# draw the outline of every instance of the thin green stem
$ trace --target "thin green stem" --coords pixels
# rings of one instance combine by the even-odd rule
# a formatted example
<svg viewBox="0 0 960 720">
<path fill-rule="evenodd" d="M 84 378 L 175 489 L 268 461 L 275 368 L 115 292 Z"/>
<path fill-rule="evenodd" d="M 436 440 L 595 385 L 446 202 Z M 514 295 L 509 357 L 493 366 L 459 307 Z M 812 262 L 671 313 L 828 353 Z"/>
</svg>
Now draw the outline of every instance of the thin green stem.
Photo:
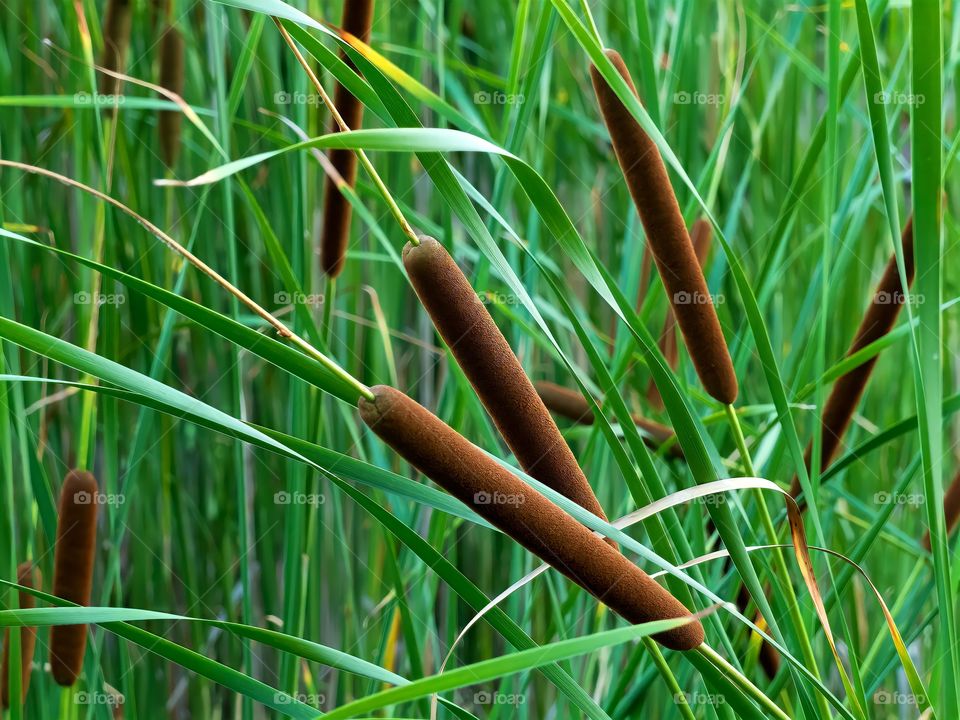
<svg viewBox="0 0 960 720">
<path fill-rule="evenodd" d="M 696 720 L 694 714 L 688 704 L 686 695 L 681 688 L 675 676 L 658 645 L 651 637 L 643 637 L 643 644 L 652 657 L 654 663 L 670 690 L 681 716 L 688 720 Z"/>
<path fill-rule="evenodd" d="M 746 695 L 754 700 L 770 714 L 781 720 L 790 720 L 789 716 L 744 675 L 708 645 L 704 642 L 696 650 L 726 675 L 728 679 L 743 691 Z"/>
</svg>

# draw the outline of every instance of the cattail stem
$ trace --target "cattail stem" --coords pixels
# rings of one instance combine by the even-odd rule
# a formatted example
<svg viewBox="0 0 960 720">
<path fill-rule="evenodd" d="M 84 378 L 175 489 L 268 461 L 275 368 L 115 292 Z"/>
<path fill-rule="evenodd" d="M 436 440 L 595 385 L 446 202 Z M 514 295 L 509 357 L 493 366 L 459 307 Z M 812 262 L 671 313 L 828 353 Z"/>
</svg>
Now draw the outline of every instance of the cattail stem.
<svg viewBox="0 0 960 720">
<path fill-rule="evenodd" d="M 836 380 L 824 406 L 820 426 L 820 471 L 824 470 L 833 459 L 864 393 L 877 360 L 877 355 Z M 890 332 L 895 324 L 906 298 L 894 252 L 887 265 L 847 354 L 849 356 L 878 340 Z M 908 289 L 915 275 L 913 225 L 911 217 L 903 229 L 901 238 Z M 812 467 L 813 441 L 806 448 L 805 463 L 808 473 Z M 795 498 L 801 493 L 801 487 L 798 476 L 794 476 L 790 491 Z"/>
<path fill-rule="evenodd" d="M 407 245 L 403 252 L 403 261 L 413 286 L 430 317 L 520 465 L 528 474 L 561 493 L 592 513 L 606 520 L 601 506 L 571 451 L 505 338 L 463 273 L 443 246 L 433 238 L 423 237 L 419 246 Z"/>
<path fill-rule="evenodd" d="M 523 546 L 589 592 L 632 624 L 691 615 L 677 599 L 639 568 L 560 508 L 521 480 L 437 417 L 400 391 L 386 386 L 373 386 L 374 401 L 361 400 L 359 406 L 361 418 L 367 426 L 413 466 Z M 702 624 L 697 620 L 653 637 L 664 646 L 676 650 L 690 650 L 702 644 L 704 637 Z"/>
<path fill-rule="evenodd" d="M 789 716 L 753 683 L 708 645 L 704 643 L 697 650 L 700 654 L 714 665 L 729 679 L 749 697 L 753 699 L 771 715 L 779 720 L 790 720 Z M 829 713 L 824 717 L 830 717 Z"/>
<path fill-rule="evenodd" d="M 96 545 L 96 528 L 99 499 L 99 488 L 92 474 L 85 471 L 71 470 L 66 476 L 60 495 L 56 543 L 53 595 L 81 606 L 89 605 L 91 595 Z M 58 684 L 65 687 L 72 686 L 81 673 L 87 638 L 87 625 L 57 625 L 50 629 L 50 656 L 51 674 Z"/>
<path fill-rule="evenodd" d="M 948 538 L 955 529 L 960 519 L 960 472 L 958 472 L 944 494 L 944 510 L 946 533 Z M 931 549 L 930 534 L 928 530 L 924 536 L 922 542 L 923 547 L 928 553 Z"/>
<path fill-rule="evenodd" d="M 36 627 L 20 627 L 20 663 L 21 673 L 20 692 L 21 696 L 19 705 L 23 704 L 28 693 L 36 641 Z M 11 708 L 9 680 L 10 660 L 10 629 L 4 635 L 0 688 L 0 704 L 5 709 Z M 22 562 L 17 569 L 17 585 L 35 589 L 42 589 L 42 581 L 40 571 L 29 562 Z M 21 590 L 18 594 L 18 604 L 20 609 L 30 609 L 36 606 L 35 596 Z"/>
<path fill-rule="evenodd" d="M 659 150 L 595 66 L 591 66 L 592 82 L 617 158 L 645 230 L 647 241 L 700 380 L 709 394 L 724 405 L 734 403 L 738 393 L 738 384 L 725 339 L 708 289 Z M 636 90 L 622 57 L 615 50 L 606 50 L 605 54 L 637 97 Z"/>
<path fill-rule="evenodd" d="M 594 415 L 587 400 L 578 392 L 548 381 L 538 381 L 534 385 L 536 391 L 547 408 L 555 414 L 582 425 L 593 425 Z M 644 432 L 643 439 L 646 444 L 653 449 L 657 449 L 662 445 L 674 441 L 667 452 L 674 458 L 683 458 L 683 452 L 676 440 L 674 431 L 669 427 L 635 414 L 632 414 L 633 422 Z"/>
</svg>

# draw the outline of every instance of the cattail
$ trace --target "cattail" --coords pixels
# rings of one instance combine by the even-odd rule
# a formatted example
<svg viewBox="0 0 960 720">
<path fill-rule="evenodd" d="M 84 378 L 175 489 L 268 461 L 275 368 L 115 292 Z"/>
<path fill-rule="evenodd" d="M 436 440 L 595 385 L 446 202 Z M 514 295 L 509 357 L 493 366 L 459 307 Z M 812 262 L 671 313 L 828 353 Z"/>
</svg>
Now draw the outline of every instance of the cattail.
<svg viewBox="0 0 960 720">
<path fill-rule="evenodd" d="M 731 359 L 717 315 L 659 150 L 595 67 L 591 66 L 593 86 L 619 163 L 643 225 L 649 246 L 699 377 L 708 393 L 721 403 L 732 404 L 737 398 L 738 386 Z M 636 89 L 619 53 L 609 49 L 604 52 L 637 97 Z"/>
<path fill-rule="evenodd" d="M 837 379 L 826 401 L 821 421 L 821 469 L 825 469 L 833 458 L 858 406 L 877 360 L 876 356 Z M 851 355 L 886 335 L 893 328 L 906 297 L 894 254 L 889 261 L 847 354 Z M 914 278 L 913 223 L 911 217 L 903 229 L 902 244 L 908 288 Z M 794 476 L 790 491 L 796 497 L 801 491 L 799 477 Z M 813 449 L 812 440 L 807 448 L 805 456 L 806 468 L 810 469 Z"/>
<path fill-rule="evenodd" d="M 534 554 L 578 584 L 631 623 L 640 623 L 688 616 L 689 612 L 679 601 L 636 566 L 540 493 L 529 486 L 437 417 L 398 390 L 384 386 L 374 386 L 374 400 L 361 399 L 359 405 L 361 416 L 366 425 L 413 466 Z M 655 639 L 666 647 L 677 650 L 688 650 L 698 646 L 705 640 L 702 625 L 695 621 L 678 628 L 656 635 Z"/>
<path fill-rule="evenodd" d="M 131 0 L 108 0 L 106 10 L 103 27 L 103 37 L 104 45 L 99 64 L 103 68 L 115 72 L 123 72 L 126 54 L 129 47 L 133 8 Z M 114 95 L 119 94 L 122 82 L 117 78 L 101 73 L 99 81 L 99 93 L 105 95 Z"/>
<path fill-rule="evenodd" d="M 328 176 L 326 181 L 325 202 L 320 245 L 321 268 L 331 278 L 337 277 L 343 269 L 352 215 L 352 209 L 347 199 L 340 191 L 335 180 Z M 365 42 L 369 40 L 373 18 L 373 0 L 344 0 L 342 29 Z M 349 130 L 358 129 L 362 124 L 363 104 L 344 87 L 338 83 L 335 90 L 334 104 Z M 329 154 L 330 161 L 346 185 L 354 188 L 357 176 L 357 158 L 354 151 L 347 149 L 332 149 Z M 335 125 L 331 132 L 336 132 L 340 129 Z"/>
<path fill-rule="evenodd" d="M 81 606 L 89 605 L 91 595 L 96 537 L 97 509 L 99 494 L 97 483 L 91 472 L 72 470 L 66 476 L 59 500 L 57 535 L 55 548 L 54 595 Z M 50 628 L 50 657 L 51 673 L 60 686 L 72 686 L 80 674 L 87 640 L 87 625 L 60 625 Z"/>
<path fill-rule="evenodd" d="M 671 368 L 676 369 L 679 359 L 679 354 L 676 333 L 676 318 L 672 306 L 668 306 L 661 335 L 659 341 L 660 349 Z M 703 268 L 710 248 L 712 237 L 712 227 L 707 220 L 700 218 L 694 224 L 690 234 L 698 264 Z M 656 408 L 662 410 L 664 406 L 661 395 L 652 379 L 647 390 L 648 401 Z"/>
<path fill-rule="evenodd" d="M 944 511 L 946 528 L 948 537 L 954 530 L 960 518 L 960 472 L 958 472 L 944 494 Z M 929 530 L 927 531 L 924 536 L 922 543 L 924 548 L 928 553 L 931 549 Z"/>
<path fill-rule="evenodd" d="M 160 50 L 160 86 L 180 96 L 183 94 L 185 70 L 184 61 L 184 40 L 178 29 L 169 25 L 162 35 Z M 167 168 L 173 168 L 176 164 L 180 150 L 182 114 L 179 110 L 164 110 L 159 113 L 158 126 L 161 156 Z"/>
<path fill-rule="evenodd" d="M 21 696 L 21 705 L 25 700 L 28 692 L 31 676 L 31 671 L 36 641 L 36 627 L 25 627 L 20 628 Z M 4 633 L 4 639 L 0 685 L 0 703 L 4 709 L 9 709 L 10 705 L 9 671 L 10 663 L 9 630 Z M 17 567 L 17 585 L 39 590 L 42 586 L 40 571 L 29 562 L 24 562 Z M 30 609 L 35 607 L 36 603 L 34 596 L 24 591 L 19 591 L 19 608 L 24 609 Z"/>
<path fill-rule="evenodd" d="M 555 414 L 568 419 L 579 424 L 592 425 L 594 421 L 594 416 L 586 399 L 579 393 L 551 382 L 539 381 L 534 385 L 537 392 L 546 407 Z M 632 421 L 644 431 L 644 442 L 654 450 L 675 437 L 671 428 L 633 413 Z M 683 458 L 683 453 L 679 445 L 674 443 L 668 452 L 672 457 Z"/>
<path fill-rule="evenodd" d="M 407 244 L 403 252 L 403 261 L 415 290 L 435 325 L 521 466 L 528 474 L 561 493 L 595 515 L 607 519 L 587 480 L 554 421 L 500 330 L 460 269 L 442 245 L 432 238 L 422 237 L 419 245 Z"/>
</svg>

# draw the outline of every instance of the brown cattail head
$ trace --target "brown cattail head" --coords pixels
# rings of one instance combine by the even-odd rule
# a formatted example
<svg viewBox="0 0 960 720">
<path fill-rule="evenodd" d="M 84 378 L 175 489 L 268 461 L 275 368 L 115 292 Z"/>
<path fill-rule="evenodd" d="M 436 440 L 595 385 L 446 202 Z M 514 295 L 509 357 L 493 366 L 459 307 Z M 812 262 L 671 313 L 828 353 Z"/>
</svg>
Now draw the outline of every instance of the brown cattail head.
<svg viewBox="0 0 960 720">
<path fill-rule="evenodd" d="M 123 72 L 126 54 L 129 47 L 133 8 L 132 0 L 108 0 L 103 25 L 103 39 L 104 45 L 99 64 L 103 68 L 115 72 Z M 122 81 L 101 72 L 99 80 L 99 92 L 104 95 L 115 95 L 121 92 Z"/>
<path fill-rule="evenodd" d="M 556 490 L 597 516 L 606 519 L 601 506 L 569 447 L 503 335 L 465 276 L 444 247 L 433 238 L 422 237 L 419 245 L 406 244 L 403 253 L 403 261 L 414 288 L 436 327 L 522 468 L 533 477 Z"/>
<path fill-rule="evenodd" d="M 28 692 L 31 676 L 31 671 L 36 641 L 36 627 L 21 627 L 20 635 L 21 679 L 21 698 L 20 705 L 24 702 Z M 0 704 L 5 709 L 9 709 L 10 705 L 9 674 L 10 660 L 9 653 L 9 629 L 4 634 L 3 650 L 0 683 Z M 17 567 L 17 584 L 34 589 L 41 589 L 42 583 L 40 571 L 29 562 L 24 562 Z M 30 609 L 35 607 L 36 603 L 34 596 L 24 591 L 19 591 L 19 609 Z"/>
<path fill-rule="evenodd" d="M 821 470 L 826 469 L 836 452 L 862 397 L 877 360 L 876 356 L 837 379 L 825 404 L 821 421 Z M 893 328 L 906 298 L 906 294 L 901 282 L 895 254 L 889 261 L 847 354 L 851 355 L 883 337 Z M 913 224 L 911 217 L 902 231 L 902 244 L 905 268 L 909 288 L 915 274 Z M 801 491 L 799 478 L 795 476 L 791 485 L 791 493 L 796 497 Z M 812 442 L 807 447 L 805 458 L 806 468 L 811 468 Z"/>
<path fill-rule="evenodd" d="M 337 179 L 328 176 L 326 180 L 325 205 L 321 232 L 320 249 L 321 269 L 332 279 L 342 273 L 349 236 L 352 214 L 352 209 L 349 202 L 339 189 Z M 373 18 L 373 0 L 344 0 L 342 29 L 365 42 L 369 41 Z M 359 129 L 362 123 L 363 104 L 338 82 L 335 91 L 334 104 L 349 129 Z M 357 175 L 357 158 L 354 151 L 347 149 L 332 149 L 329 154 L 330 162 L 340 176 L 340 181 L 351 188 L 355 186 Z M 340 129 L 335 125 L 331 131 L 336 133 Z"/>
<path fill-rule="evenodd" d="M 594 417 L 587 401 L 580 393 L 548 381 L 540 381 L 535 384 L 535 389 L 546 407 L 555 414 L 582 425 L 593 425 Z M 647 445 L 654 449 L 674 438 L 674 431 L 666 426 L 638 415 L 632 415 L 633 422 L 645 432 L 644 440 Z M 679 444 L 674 443 L 669 450 L 669 456 L 682 458 L 683 454 Z"/>
<path fill-rule="evenodd" d="M 662 332 L 659 341 L 660 349 L 671 368 L 676 369 L 679 359 L 679 353 L 676 334 L 676 320 L 672 305 L 667 308 Z M 690 234 L 696 257 L 702 270 L 705 266 L 706 259 L 710 249 L 712 238 L 712 227 L 706 219 L 700 218 L 694 224 Z M 647 396 L 648 400 L 655 408 L 662 410 L 664 406 L 661 396 L 652 378 L 648 387 Z"/>
<path fill-rule="evenodd" d="M 593 86 L 618 160 L 645 230 L 649 246 L 699 377 L 708 393 L 721 403 L 732 404 L 738 395 L 738 385 L 724 336 L 717 315 L 659 150 L 595 67 L 591 66 Z M 607 56 L 636 95 L 636 90 L 625 64 L 620 55 L 615 50 L 605 50 Z"/>
<path fill-rule="evenodd" d="M 689 612 L 679 601 L 635 565 L 564 511 L 518 478 L 434 415 L 398 390 L 383 386 L 372 387 L 374 400 L 361 399 L 359 406 L 362 419 L 378 436 L 421 472 L 540 558 L 580 585 L 632 624 L 688 616 Z M 671 649 L 688 650 L 699 646 L 704 640 L 702 624 L 694 622 L 655 636 L 656 641 Z"/>
<path fill-rule="evenodd" d="M 954 531 L 960 518 L 960 472 L 958 472 L 944 494 L 944 511 L 946 528 L 948 537 Z M 931 549 L 930 534 L 928 530 L 924 536 L 922 543 L 924 548 L 928 553 Z"/>
<path fill-rule="evenodd" d="M 184 56 L 184 42 L 181 33 L 173 26 L 168 26 L 161 39 L 160 54 L 160 85 L 182 97 L 185 73 Z M 173 168 L 176 164 L 180 151 L 181 137 L 182 113 L 178 110 L 164 110 L 159 113 L 158 126 L 161 156 L 167 168 Z"/>
<path fill-rule="evenodd" d="M 59 500 L 53 595 L 85 607 L 90 602 L 95 554 L 97 513 L 99 498 L 98 485 L 92 473 L 72 469 L 66 476 Z M 50 627 L 50 655 L 51 673 L 60 686 L 71 686 L 80 674 L 87 640 L 87 625 L 62 625 Z"/>
</svg>

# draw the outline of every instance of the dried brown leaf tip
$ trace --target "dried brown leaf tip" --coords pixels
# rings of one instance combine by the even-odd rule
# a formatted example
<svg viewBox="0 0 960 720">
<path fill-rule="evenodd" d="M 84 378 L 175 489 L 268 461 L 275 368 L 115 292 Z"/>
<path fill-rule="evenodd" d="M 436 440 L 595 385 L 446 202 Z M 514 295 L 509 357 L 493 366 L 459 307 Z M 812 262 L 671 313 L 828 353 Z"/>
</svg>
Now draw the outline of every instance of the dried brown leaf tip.
<svg viewBox="0 0 960 720">
<path fill-rule="evenodd" d="M 677 599 L 648 575 L 562 509 L 525 483 L 437 417 L 400 391 L 386 386 L 374 386 L 374 400 L 361 399 L 359 405 L 361 418 L 368 427 L 414 467 L 524 547 L 589 592 L 628 621 L 635 624 L 689 616 L 689 612 Z M 705 637 L 700 621 L 695 621 L 653 637 L 664 646 L 676 650 L 690 650 L 700 645 Z"/>
<path fill-rule="evenodd" d="M 92 473 L 72 469 L 66 477 L 60 494 L 56 543 L 53 595 L 81 606 L 89 605 L 91 595 L 96 544 L 97 515 L 100 495 L 98 485 Z M 51 674 L 60 686 L 72 686 L 81 673 L 87 638 L 87 625 L 59 625 L 50 628 L 50 656 Z"/>
<path fill-rule="evenodd" d="M 732 404 L 738 396 L 738 384 L 724 336 L 692 242 L 688 233 L 665 166 L 658 148 L 596 68 L 591 65 L 591 77 L 602 115 L 610 135 L 614 150 L 645 231 L 648 244 L 697 373 L 706 391 L 721 403 Z M 606 50 L 605 54 L 637 97 L 636 90 L 622 57 L 615 50 Z"/>
<path fill-rule="evenodd" d="M 321 269 L 330 277 L 337 277 L 343 270 L 349 238 L 352 215 L 351 205 L 338 186 L 335 179 L 328 176 L 326 180 L 325 201 L 320 240 L 320 255 Z M 365 42 L 369 41 L 373 19 L 374 5 L 373 0 L 344 0 L 343 16 L 341 25 L 343 30 Z M 334 104 L 349 130 L 359 129 L 362 124 L 363 104 L 342 85 L 338 83 L 335 90 Z M 345 184 L 351 188 L 355 187 L 357 176 L 357 157 L 353 150 L 336 148 L 329 151 L 329 160 Z M 340 131 L 335 125 L 330 132 Z"/>
</svg>

